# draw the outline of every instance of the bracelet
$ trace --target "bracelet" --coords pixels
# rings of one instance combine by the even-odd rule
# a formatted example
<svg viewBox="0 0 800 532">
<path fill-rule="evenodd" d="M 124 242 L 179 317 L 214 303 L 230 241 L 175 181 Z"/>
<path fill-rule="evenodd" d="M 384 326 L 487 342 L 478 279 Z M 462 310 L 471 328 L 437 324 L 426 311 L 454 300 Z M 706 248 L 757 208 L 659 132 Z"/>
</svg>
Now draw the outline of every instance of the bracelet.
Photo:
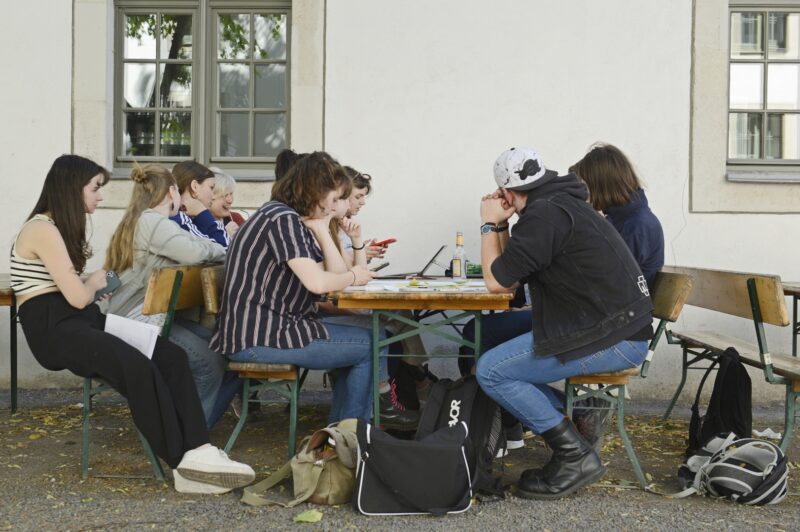
<svg viewBox="0 0 800 532">
<path fill-rule="evenodd" d="M 353 275 L 353 283 L 352 281 L 351 285 L 355 285 L 357 278 L 355 272 L 353 270 L 349 270 Z"/>
<path fill-rule="evenodd" d="M 365 249 L 366 244 L 364 242 L 361 247 L 350 246 L 352 247 L 350 248 L 356 251 Z"/>
</svg>

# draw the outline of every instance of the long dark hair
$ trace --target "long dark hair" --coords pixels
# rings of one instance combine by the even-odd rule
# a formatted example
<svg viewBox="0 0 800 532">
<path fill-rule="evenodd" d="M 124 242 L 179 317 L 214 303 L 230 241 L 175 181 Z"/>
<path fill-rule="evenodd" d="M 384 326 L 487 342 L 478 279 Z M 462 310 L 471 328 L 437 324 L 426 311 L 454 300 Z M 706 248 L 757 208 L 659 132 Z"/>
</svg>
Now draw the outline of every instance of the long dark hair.
<svg viewBox="0 0 800 532">
<path fill-rule="evenodd" d="M 587 185 L 592 206 L 597 210 L 603 210 L 607 208 L 626 204 L 630 201 L 633 194 L 642 188 L 642 184 L 629 160 L 621 150 L 614 145 L 598 143 L 594 145 L 584 157 L 569 169 L 574 171 Z"/>
<path fill-rule="evenodd" d="M 62 155 L 55 160 L 46 176 L 42 191 L 36 204 L 29 216 L 28 220 L 37 214 L 47 213 L 51 216 L 65 243 L 71 261 L 77 273 L 84 271 L 87 259 L 91 256 L 91 249 L 86 237 L 86 206 L 83 197 L 83 189 L 97 173 L 103 175 L 101 186 L 107 182 L 110 176 L 107 170 L 87 158 L 76 155 Z"/>
<path fill-rule="evenodd" d="M 177 183 L 179 191 L 182 195 L 187 190 L 191 191 L 191 185 L 192 181 L 196 181 L 200 184 L 207 179 L 215 177 L 214 172 L 202 164 L 192 160 L 188 160 L 177 163 L 173 168 L 172 173 Z"/>
</svg>

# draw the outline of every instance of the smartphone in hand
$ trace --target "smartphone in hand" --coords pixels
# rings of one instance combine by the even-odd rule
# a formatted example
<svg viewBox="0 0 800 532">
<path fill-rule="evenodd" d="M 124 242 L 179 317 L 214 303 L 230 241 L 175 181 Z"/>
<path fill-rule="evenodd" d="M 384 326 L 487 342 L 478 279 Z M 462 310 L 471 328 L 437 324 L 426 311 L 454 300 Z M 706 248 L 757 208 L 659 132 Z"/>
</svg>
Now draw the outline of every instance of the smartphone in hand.
<svg viewBox="0 0 800 532">
<path fill-rule="evenodd" d="M 121 282 L 117 275 L 113 270 L 109 270 L 106 275 L 107 286 L 103 288 L 96 291 L 95 296 L 95 301 L 99 300 L 102 297 L 113 292 L 121 286 Z"/>
<path fill-rule="evenodd" d="M 369 269 L 371 270 L 369 271 L 376 272 L 385 268 L 389 266 L 390 263 L 389 262 L 385 262 L 383 263 L 378 265 Z"/>
<path fill-rule="evenodd" d="M 373 246 L 379 246 L 383 247 L 387 246 L 392 243 L 396 242 L 396 239 L 392 238 L 391 238 L 378 242 L 374 242 L 370 245 Z"/>
</svg>

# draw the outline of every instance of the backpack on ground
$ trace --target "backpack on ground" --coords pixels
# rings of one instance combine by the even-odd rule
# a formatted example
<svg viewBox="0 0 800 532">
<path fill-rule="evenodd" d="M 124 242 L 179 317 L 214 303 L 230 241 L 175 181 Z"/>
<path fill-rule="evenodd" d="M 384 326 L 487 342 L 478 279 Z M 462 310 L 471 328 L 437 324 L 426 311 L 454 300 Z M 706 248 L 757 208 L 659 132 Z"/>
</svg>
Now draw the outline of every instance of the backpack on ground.
<svg viewBox="0 0 800 532">
<path fill-rule="evenodd" d="M 256 484 L 245 487 L 241 501 L 252 506 L 273 505 L 292 507 L 304 502 L 327 505 L 336 505 L 351 501 L 355 479 L 356 455 L 358 447 L 356 435 L 357 419 L 346 419 L 317 431 L 311 436 L 303 439 L 300 446 L 300 451 L 288 462 L 272 475 Z M 295 498 L 287 503 L 266 498 L 269 490 L 284 480 L 292 477 Z"/>
<path fill-rule="evenodd" d="M 502 497 L 504 492 L 501 482 L 501 476 L 493 473 L 492 465 L 499 448 L 505 445 L 505 436 L 502 426 L 500 407 L 480 388 L 475 376 L 467 376 L 457 380 L 441 379 L 432 386 L 426 405 L 421 414 L 415 439 L 420 440 L 445 427 L 452 427 L 463 421 L 469 429 L 465 449 L 474 491 Z"/>
<path fill-rule="evenodd" d="M 685 461 L 678 469 L 678 479 L 683 489 L 692 485 L 699 465 L 707 462 L 731 432 L 739 438 L 750 438 L 752 430 L 752 418 L 751 381 L 746 369 L 742 363 L 738 352 L 730 346 L 710 365 L 701 379 L 691 411 L 688 440 L 688 446 L 685 452 Z M 704 385 L 711 371 L 719 367 L 707 410 L 702 417 L 699 413 L 699 402 Z"/>
<path fill-rule="evenodd" d="M 750 505 L 768 505 L 780 503 L 786 496 L 788 488 L 788 475 L 787 458 L 778 446 L 771 442 L 749 438 L 736 438 L 735 434 L 731 433 L 725 438 L 714 437 L 705 447 L 707 451 L 713 451 L 710 457 L 696 455 L 689 459 L 689 467 L 694 466 L 695 472 L 691 486 L 671 498 L 683 498 L 696 493 L 727 498 L 734 502 Z"/>
<path fill-rule="evenodd" d="M 459 422 L 452 427 L 446 426 L 418 440 L 406 440 L 393 437 L 363 420 L 359 420 L 357 429 L 358 447 L 358 458 L 353 506 L 355 510 L 365 515 L 392 515 L 431 514 L 439 516 L 447 514 L 464 512 L 472 505 L 472 484 L 465 449 L 468 432 L 467 423 Z"/>
</svg>

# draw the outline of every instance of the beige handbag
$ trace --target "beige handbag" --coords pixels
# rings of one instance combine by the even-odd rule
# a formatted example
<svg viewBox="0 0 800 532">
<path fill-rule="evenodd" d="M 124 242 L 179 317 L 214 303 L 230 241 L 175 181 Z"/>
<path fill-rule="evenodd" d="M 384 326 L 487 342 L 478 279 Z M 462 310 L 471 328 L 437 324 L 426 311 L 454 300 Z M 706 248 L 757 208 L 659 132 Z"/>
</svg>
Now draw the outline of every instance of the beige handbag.
<svg viewBox="0 0 800 532">
<path fill-rule="evenodd" d="M 300 452 L 271 476 L 254 485 L 245 488 L 241 501 L 254 506 L 274 504 L 286 507 L 293 507 L 303 502 L 310 502 L 315 504 L 334 505 L 346 503 L 351 500 L 355 481 L 355 469 L 358 444 L 355 431 L 357 423 L 356 419 L 347 419 L 315 432 L 311 437 L 303 439 Z M 287 503 L 266 498 L 267 491 L 291 476 L 293 480 L 295 498 Z"/>
</svg>

